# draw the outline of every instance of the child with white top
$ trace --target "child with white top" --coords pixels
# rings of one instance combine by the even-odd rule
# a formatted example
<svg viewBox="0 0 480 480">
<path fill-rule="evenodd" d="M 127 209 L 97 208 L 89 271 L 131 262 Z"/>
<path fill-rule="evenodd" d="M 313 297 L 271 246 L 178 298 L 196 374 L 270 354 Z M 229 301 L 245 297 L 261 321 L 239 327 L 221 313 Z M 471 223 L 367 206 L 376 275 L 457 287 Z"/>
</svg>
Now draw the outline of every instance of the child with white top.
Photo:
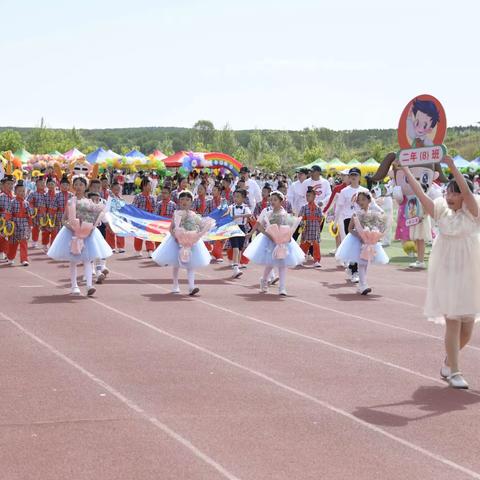
<svg viewBox="0 0 480 480">
<path fill-rule="evenodd" d="M 339 224 L 343 222 L 345 235 L 349 232 L 349 226 L 351 219 L 357 208 L 357 197 L 360 192 L 369 193 L 368 189 L 360 185 L 361 173 L 360 169 L 354 167 L 349 170 L 349 177 L 350 185 L 349 185 L 342 189 L 338 195 L 335 213 L 335 223 Z M 358 267 L 358 263 L 350 263 L 346 269 L 347 279 L 351 280 L 353 284 L 359 282 Z"/>
<path fill-rule="evenodd" d="M 234 191 L 234 204 L 230 205 L 229 212 L 232 217 L 233 217 L 234 221 L 245 234 L 246 232 L 248 221 L 252 214 L 251 210 L 245 203 L 247 196 L 247 191 L 242 189 Z M 244 236 L 230 238 L 230 244 L 233 250 L 232 266 L 233 268 L 233 278 L 239 278 L 242 274 L 239 268 L 240 256 L 244 246 L 245 240 Z"/>
</svg>

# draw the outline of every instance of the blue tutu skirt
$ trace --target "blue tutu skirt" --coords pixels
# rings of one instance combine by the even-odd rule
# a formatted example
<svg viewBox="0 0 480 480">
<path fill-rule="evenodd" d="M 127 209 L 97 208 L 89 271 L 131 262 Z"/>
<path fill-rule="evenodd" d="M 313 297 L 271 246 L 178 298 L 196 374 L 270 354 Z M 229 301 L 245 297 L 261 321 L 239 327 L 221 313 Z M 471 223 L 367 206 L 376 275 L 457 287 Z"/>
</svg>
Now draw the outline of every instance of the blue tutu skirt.
<svg viewBox="0 0 480 480">
<path fill-rule="evenodd" d="M 348 263 L 358 263 L 360 260 L 361 247 L 362 243 L 358 237 L 349 233 L 342 242 L 338 248 L 336 254 L 336 259 Z M 375 244 L 375 256 L 370 263 L 381 264 L 389 264 L 389 258 L 380 243 Z"/>
<path fill-rule="evenodd" d="M 270 265 L 278 267 L 286 266 L 291 267 L 297 266 L 305 261 L 305 257 L 304 253 L 294 239 L 291 240 L 287 248 L 287 255 L 285 259 L 277 259 L 273 257 L 273 251 L 276 245 L 266 236 L 260 233 L 255 238 L 248 246 L 243 253 L 252 263 L 263 265 Z"/>
<path fill-rule="evenodd" d="M 92 261 L 96 259 L 102 259 L 110 257 L 113 253 L 113 251 L 103 237 L 99 230 L 96 227 L 89 236 L 84 241 L 84 246 L 80 255 L 73 255 L 71 252 L 71 242 L 73 235 L 72 231 L 65 227 L 62 227 L 48 251 L 47 255 L 51 258 L 58 261 L 83 262 Z"/>
<path fill-rule="evenodd" d="M 202 240 L 200 240 L 194 244 L 191 250 L 191 257 L 189 263 L 181 263 L 179 260 L 179 254 L 180 246 L 176 240 L 169 234 L 168 234 L 156 250 L 152 253 L 152 258 L 158 265 L 169 265 L 189 269 L 195 269 L 206 266 L 210 264 L 211 256 Z"/>
</svg>

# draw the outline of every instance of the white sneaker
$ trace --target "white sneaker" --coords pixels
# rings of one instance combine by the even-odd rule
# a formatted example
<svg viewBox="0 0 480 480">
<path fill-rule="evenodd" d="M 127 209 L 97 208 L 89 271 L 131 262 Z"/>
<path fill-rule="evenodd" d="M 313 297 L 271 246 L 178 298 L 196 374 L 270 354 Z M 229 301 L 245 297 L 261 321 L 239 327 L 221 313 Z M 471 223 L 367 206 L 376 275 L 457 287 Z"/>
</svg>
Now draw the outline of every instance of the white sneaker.
<svg viewBox="0 0 480 480">
<path fill-rule="evenodd" d="M 232 278 L 236 279 L 243 275 L 243 272 L 241 272 L 238 267 L 234 267 L 233 271 Z"/>
<path fill-rule="evenodd" d="M 71 290 L 71 295 L 75 296 L 79 296 L 81 292 L 80 291 L 79 287 L 77 286 L 78 287 L 73 287 Z"/>
<path fill-rule="evenodd" d="M 12 266 L 16 263 L 15 262 L 14 260 L 8 260 L 7 263 L 7 265 Z"/>
<path fill-rule="evenodd" d="M 417 260 L 417 261 L 409 265 L 409 268 L 416 269 L 425 269 L 426 267 L 424 262 L 421 262 Z"/>
<path fill-rule="evenodd" d="M 106 276 L 110 273 L 109 269 L 106 267 L 104 267 L 102 271 L 102 273 Z"/>
<path fill-rule="evenodd" d="M 152 253 L 154 252 L 151 251 L 146 252 L 148 253 L 148 258 L 152 258 Z"/>
<path fill-rule="evenodd" d="M 31 248 L 33 249 L 37 249 L 38 248 L 38 244 L 39 243 L 35 242 L 31 244 Z"/>
<path fill-rule="evenodd" d="M 352 281 L 353 274 L 352 273 L 350 269 L 350 268 L 347 267 L 345 270 L 346 278 L 346 280 L 351 281 Z"/>
<path fill-rule="evenodd" d="M 319 262 L 315 262 L 313 266 L 315 268 L 321 268 L 321 263 Z"/>
<path fill-rule="evenodd" d="M 180 290 L 179 285 L 174 285 L 171 291 L 172 294 L 179 294 L 180 292 Z"/>
<path fill-rule="evenodd" d="M 279 277 L 275 275 L 271 276 L 268 282 L 269 285 L 274 285 L 279 281 Z"/>
<path fill-rule="evenodd" d="M 446 365 L 446 361 L 447 359 L 446 357 L 440 371 L 440 375 L 442 379 L 447 380 L 451 375 L 451 371 L 450 367 Z"/>
<path fill-rule="evenodd" d="M 22 266 L 29 266 L 29 262 L 27 261 L 23 261 L 22 264 Z"/>
<path fill-rule="evenodd" d="M 121 253 L 125 253 L 125 249 L 121 248 L 120 247 L 117 251 L 119 252 L 117 253 L 123 254 Z"/>
<path fill-rule="evenodd" d="M 102 284 L 104 281 L 106 277 L 105 274 L 103 274 L 102 272 L 98 274 L 96 280 L 96 284 Z"/>
<path fill-rule="evenodd" d="M 351 282 L 354 283 L 358 283 L 359 281 L 359 274 L 356 272 L 357 273 L 353 273 L 351 277 Z"/>
<path fill-rule="evenodd" d="M 279 292 L 279 295 L 285 297 L 287 296 L 287 292 L 285 288 L 283 290 L 282 288 Z"/>
<path fill-rule="evenodd" d="M 268 283 L 262 278 L 260 280 L 260 292 L 263 293 L 267 293 L 268 291 Z"/>
<path fill-rule="evenodd" d="M 0 261 L 6 261 L 7 259 L 6 254 L 3 252 L 1 252 L 0 255 Z"/>
<path fill-rule="evenodd" d="M 358 293 L 365 296 L 365 295 L 369 295 L 367 294 L 371 293 L 372 289 L 366 285 L 359 285 L 357 288 L 357 293 Z"/>
<path fill-rule="evenodd" d="M 222 258 L 217 258 L 219 259 L 215 259 L 216 263 L 220 263 L 219 264 L 224 262 L 224 259 Z"/>
<path fill-rule="evenodd" d="M 94 295 L 96 291 L 96 288 L 92 286 L 93 287 L 88 288 L 87 292 L 87 296 L 89 296 L 89 297 Z"/>
<path fill-rule="evenodd" d="M 461 373 L 462 372 L 456 372 L 451 374 L 448 378 L 449 385 L 453 388 L 460 389 L 468 389 L 469 385 L 463 377 Z"/>
</svg>

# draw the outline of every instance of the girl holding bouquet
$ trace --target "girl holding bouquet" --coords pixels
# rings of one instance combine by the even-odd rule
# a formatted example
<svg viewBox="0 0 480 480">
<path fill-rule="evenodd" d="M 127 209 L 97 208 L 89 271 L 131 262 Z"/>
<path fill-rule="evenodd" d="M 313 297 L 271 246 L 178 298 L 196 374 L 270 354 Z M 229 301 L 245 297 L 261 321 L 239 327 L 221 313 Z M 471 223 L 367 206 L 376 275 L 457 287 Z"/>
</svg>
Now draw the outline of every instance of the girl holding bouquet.
<svg viewBox="0 0 480 480">
<path fill-rule="evenodd" d="M 281 192 L 275 191 L 270 196 L 270 202 L 271 208 L 263 210 L 257 221 L 256 228 L 260 232 L 245 250 L 244 254 L 253 263 L 265 266 L 264 274 L 260 280 L 260 291 L 265 294 L 268 289 L 268 280 L 274 267 L 278 267 L 279 275 L 279 293 L 282 297 L 287 295 L 285 283 L 287 267 L 294 267 L 304 262 L 305 255 L 292 236 L 300 221 L 300 218 L 289 215 L 282 206 L 285 197 Z"/>
<path fill-rule="evenodd" d="M 384 213 L 378 206 L 372 206 L 372 198 L 369 192 L 359 192 L 357 196 L 356 202 L 359 208 L 357 212 L 353 216 L 348 228 L 348 234 L 342 242 L 337 250 L 336 259 L 348 263 L 358 263 L 359 269 L 359 283 L 357 288 L 357 292 L 362 295 L 366 295 L 371 292 L 367 282 L 367 272 L 369 263 L 372 262 L 378 264 L 387 264 L 390 260 L 379 242 L 385 232 L 386 220 Z"/>
<path fill-rule="evenodd" d="M 467 345 L 471 338 L 475 321 L 480 319 L 480 243 L 480 197 L 473 194 L 473 184 L 458 171 L 451 157 L 446 156 L 445 162 L 453 175 L 453 180 L 448 184 L 445 198 L 441 197 L 433 201 L 424 191 L 408 168 L 402 167 L 410 185 L 422 204 L 425 213 L 433 217 L 438 226 L 439 234 L 435 239 L 429 260 L 428 273 L 428 283 L 425 313 L 428 319 L 437 323 L 446 324 L 445 341 L 446 358 L 440 372 L 441 377 L 448 381 L 452 388 L 468 389 L 468 384 L 459 370 L 459 351 Z"/>
<path fill-rule="evenodd" d="M 81 176 L 74 179 L 73 185 L 76 195 L 69 199 L 62 220 L 63 226 L 53 242 L 47 254 L 56 261 L 70 261 L 71 285 L 71 295 L 79 295 L 80 291 L 77 282 L 77 263 L 83 263 L 87 287 L 87 295 L 92 296 L 96 290 L 92 284 L 92 262 L 98 258 L 107 258 L 113 254 L 112 250 L 96 227 L 101 221 L 105 205 L 95 203 L 84 196 L 87 184 L 86 179 Z"/>
<path fill-rule="evenodd" d="M 178 196 L 178 208 L 174 213 L 173 220 L 170 227 L 170 233 L 152 255 L 152 259 L 159 265 L 171 265 L 173 269 L 173 284 L 172 293 L 180 293 L 179 282 L 179 269 L 183 268 L 187 270 L 188 283 L 190 296 L 194 296 L 199 292 L 199 288 L 195 286 L 195 269 L 206 266 L 210 263 L 210 255 L 202 239 L 205 234 L 214 227 L 215 221 L 208 217 L 204 217 L 192 211 L 193 196 L 190 191 L 181 191 Z"/>
</svg>

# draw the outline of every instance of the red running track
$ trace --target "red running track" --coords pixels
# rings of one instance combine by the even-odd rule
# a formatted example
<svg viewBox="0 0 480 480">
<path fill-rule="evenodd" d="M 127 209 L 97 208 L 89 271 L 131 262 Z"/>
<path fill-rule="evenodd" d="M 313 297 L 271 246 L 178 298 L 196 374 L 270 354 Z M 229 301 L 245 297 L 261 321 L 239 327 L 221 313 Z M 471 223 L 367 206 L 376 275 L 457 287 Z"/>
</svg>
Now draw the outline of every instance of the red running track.
<svg viewBox="0 0 480 480">
<path fill-rule="evenodd" d="M 471 385 L 470 392 L 450 390 L 437 376 L 443 356 L 443 327 L 429 324 L 421 315 L 427 275 L 391 266 L 372 268 L 369 281 L 375 292 L 367 298 L 357 296 L 329 257 L 321 271 L 301 268 L 288 271 L 287 286 L 291 297 L 280 298 L 275 287 L 268 296 L 257 293 L 260 268 L 250 265 L 241 279 L 232 281 L 228 267 L 213 265 L 198 273 L 199 298 L 170 295 L 170 268 L 160 268 L 148 260 L 117 254 L 108 262 L 112 272 L 93 299 L 69 297 L 69 272 L 65 264 L 53 262 L 40 252 L 33 252 L 31 267 L 0 267 L 1 396 L 0 401 L 0 463 L 2 480 L 43 480 L 286 479 L 425 480 L 480 479 L 479 433 L 480 429 L 480 399 L 478 371 L 480 344 L 478 332 L 462 356 L 462 368 Z"/>
</svg>

